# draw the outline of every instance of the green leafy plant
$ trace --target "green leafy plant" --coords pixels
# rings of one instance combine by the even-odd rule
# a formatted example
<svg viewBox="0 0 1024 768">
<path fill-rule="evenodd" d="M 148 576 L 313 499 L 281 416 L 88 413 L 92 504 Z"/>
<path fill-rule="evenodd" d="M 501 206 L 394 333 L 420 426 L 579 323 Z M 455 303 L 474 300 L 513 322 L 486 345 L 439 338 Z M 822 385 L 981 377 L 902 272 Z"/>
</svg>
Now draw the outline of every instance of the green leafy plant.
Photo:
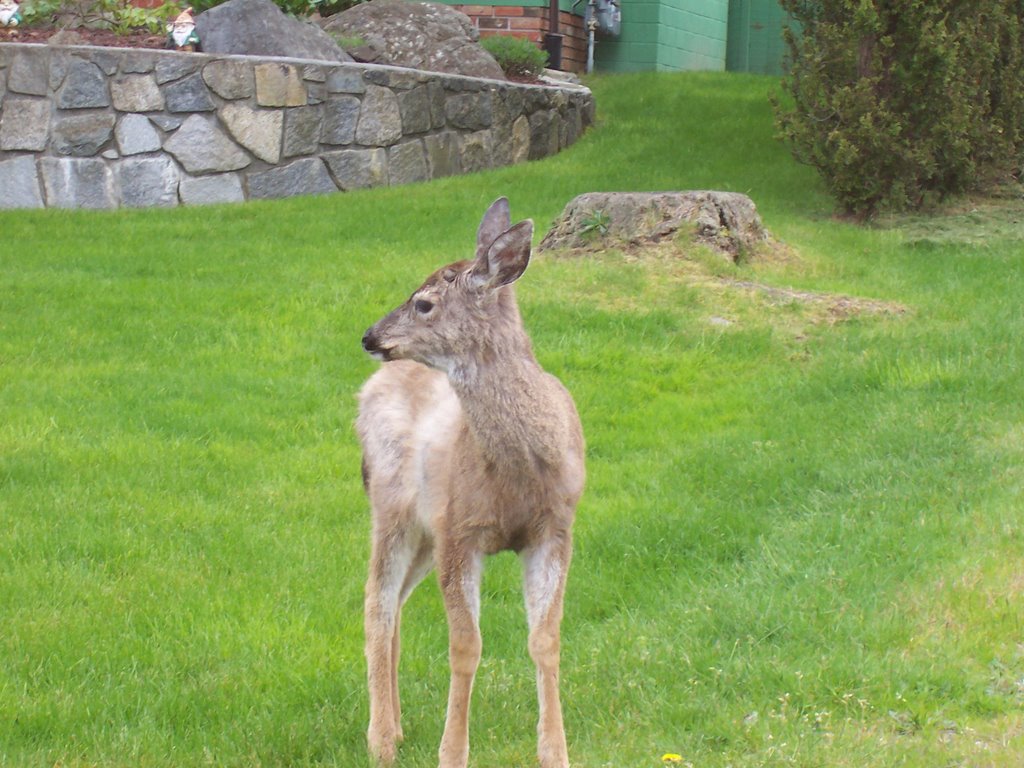
<svg viewBox="0 0 1024 768">
<path fill-rule="evenodd" d="M 108 29 L 120 34 L 126 34 L 138 30 L 145 30 L 155 34 L 162 33 L 168 20 L 180 13 L 180 8 L 174 4 L 167 3 L 155 8 L 142 8 L 134 6 L 127 0 L 31 0 L 22 7 L 23 23 L 27 26 L 51 25 L 56 24 L 71 29 L 87 27 Z"/>
<path fill-rule="evenodd" d="M 347 50 L 361 47 L 366 45 L 367 41 L 363 37 L 356 35 L 344 35 L 340 33 L 332 34 L 332 36 L 335 41 L 343 50 Z"/>
<path fill-rule="evenodd" d="M 52 24 L 65 4 L 64 0 L 28 0 L 20 6 L 23 24 L 28 27 Z"/>
<path fill-rule="evenodd" d="M 792 101 L 776 104 L 778 125 L 797 159 L 816 168 L 843 210 L 864 219 L 881 210 L 917 209 L 934 200 L 1018 173 L 1022 165 L 1022 117 L 1024 113 L 1024 68 L 1021 51 L 1024 10 L 1016 0 L 982 0 L 968 4 L 952 0 L 913 0 L 897 4 L 875 0 L 781 0 L 801 31 L 786 31 L 791 69 L 783 84 Z"/>
<path fill-rule="evenodd" d="M 166 3 L 156 8 L 147 8 L 137 7 L 127 2 L 110 2 L 111 7 L 110 16 L 112 29 L 119 34 L 124 34 L 136 30 L 145 30 L 155 34 L 164 33 L 168 22 L 179 14 L 181 9 L 171 4 Z"/>
<path fill-rule="evenodd" d="M 582 225 L 580 228 L 580 233 L 584 238 L 589 239 L 607 235 L 611 223 L 608 215 L 601 210 L 595 210 L 582 219 Z"/>
<path fill-rule="evenodd" d="M 547 54 L 530 41 L 522 38 L 498 35 L 481 39 L 480 44 L 487 52 L 491 54 L 507 76 L 528 78 L 538 76 L 543 70 L 547 63 Z"/>
</svg>

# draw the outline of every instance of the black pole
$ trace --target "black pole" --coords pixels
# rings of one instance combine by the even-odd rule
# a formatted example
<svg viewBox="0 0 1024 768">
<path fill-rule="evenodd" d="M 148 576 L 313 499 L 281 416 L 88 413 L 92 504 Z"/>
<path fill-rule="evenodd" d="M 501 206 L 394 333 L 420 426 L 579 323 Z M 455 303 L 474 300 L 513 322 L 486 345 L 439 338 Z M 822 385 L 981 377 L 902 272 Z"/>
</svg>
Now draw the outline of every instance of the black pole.
<svg viewBox="0 0 1024 768">
<path fill-rule="evenodd" d="M 549 9 L 549 29 L 544 39 L 544 49 L 548 55 L 548 66 L 553 69 L 561 70 L 562 49 L 563 35 L 559 33 L 559 0 L 550 0 Z"/>
</svg>

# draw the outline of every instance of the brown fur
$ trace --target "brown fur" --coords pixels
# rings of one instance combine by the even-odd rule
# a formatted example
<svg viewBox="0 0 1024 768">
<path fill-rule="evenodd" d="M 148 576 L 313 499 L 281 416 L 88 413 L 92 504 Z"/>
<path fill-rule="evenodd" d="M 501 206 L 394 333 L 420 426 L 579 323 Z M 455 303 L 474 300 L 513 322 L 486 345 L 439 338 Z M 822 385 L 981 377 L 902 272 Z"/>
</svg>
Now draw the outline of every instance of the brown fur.
<svg viewBox="0 0 1024 768">
<path fill-rule="evenodd" d="M 584 441 L 575 405 L 561 383 L 538 365 L 521 322 L 512 284 L 528 265 L 533 222 L 511 225 L 507 200 L 500 199 L 486 212 L 478 232 L 476 258 L 437 270 L 407 301 L 366 331 L 364 348 L 387 362 L 362 388 L 357 428 L 364 449 L 363 472 L 373 514 L 372 551 L 366 591 L 366 649 L 370 695 L 369 748 L 379 762 L 392 762 L 401 733 L 397 677 L 401 605 L 433 566 L 437 568 L 449 622 L 451 681 L 447 717 L 439 755 L 441 768 L 465 768 L 468 756 L 468 715 L 473 680 L 480 656 L 479 589 L 483 556 L 507 549 L 518 552 L 523 563 L 531 655 L 536 665 L 540 711 L 538 755 L 542 768 L 568 768 L 558 686 L 560 627 L 575 508 L 584 486 Z"/>
</svg>

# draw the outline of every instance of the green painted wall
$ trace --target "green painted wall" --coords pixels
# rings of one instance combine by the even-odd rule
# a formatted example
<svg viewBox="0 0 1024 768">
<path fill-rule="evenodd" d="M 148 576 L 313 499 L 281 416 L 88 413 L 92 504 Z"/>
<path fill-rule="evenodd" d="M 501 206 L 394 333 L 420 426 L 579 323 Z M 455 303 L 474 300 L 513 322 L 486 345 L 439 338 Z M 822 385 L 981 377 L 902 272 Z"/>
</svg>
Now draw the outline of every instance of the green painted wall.
<svg viewBox="0 0 1024 768">
<path fill-rule="evenodd" d="M 617 38 L 597 38 L 595 49 L 595 70 L 600 71 L 637 71 L 724 70 L 776 74 L 781 73 L 784 54 L 782 28 L 788 19 L 777 0 L 620 0 L 622 12 L 621 35 Z M 476 5 L 511 6 L 548 6 L 548 0 L 474 0 Z M 558 0 L 563 11 L 572 10 L 572 0 Z M 574 9 L 577 14 L 583 14 L 587 0 L 581 0 Z M 458 4 L 457 0 L 440 0 L 452 4 Z"/>
<path fill-rule="evenodd" d="M 431 0 L 448 5 L 471 5 L 501 7 L 549 7 L 549 0 Z M 572 12 L 579 16 L 583 15 L 586 0 L 581 0 L 574 11 L 572 8 L 573 0 L 559 0 L 559 7 L 561 11 Z"/>
<path fill-rule="evenodd" d="M 616 39 L 598 39 L 595 49 L 595 68 L 600 71 L 632 71 L 649 70 L 668 71 L 691 70 L 721 70 L 725 68 L 729 0 L 622 0 L 622 35 Z"/>
<path fill-rule="evenodd" d="M 782 29 L 788 21 L 787 15 L 776 0 L 731 0 L 729 9 L 728 24 L 727 70 L 768 74 L 781 74 L 785 51 L 782 35 Z"/>
</svg>

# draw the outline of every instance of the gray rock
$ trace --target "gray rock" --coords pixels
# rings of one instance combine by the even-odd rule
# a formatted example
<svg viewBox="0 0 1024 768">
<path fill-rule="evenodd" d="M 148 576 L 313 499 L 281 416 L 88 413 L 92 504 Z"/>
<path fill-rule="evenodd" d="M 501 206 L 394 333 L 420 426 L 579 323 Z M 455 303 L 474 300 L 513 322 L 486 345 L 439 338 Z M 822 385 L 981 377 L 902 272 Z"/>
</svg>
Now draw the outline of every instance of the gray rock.
<svg viewBox="0 0 1024 768">
<path fill-rule="evenodd" d="M 186 205 L 195 205 L 243 202 L 245 198 L 239 176 L 233 172 L 200 177 L 184 177 L 179 181 L 178 191 L 181 202 Z"/>
<path fill-rule="evenodd" d="M 137 49 L 130 52 L 125 52 L 122 56 L 119 71 L 123 74 L 148 74 L 155 71 L 157 54 L 151 51 Z"/>
<path fill-rule="evenodd" d="M 371 51 L 365 54 L 375 63 L 503 80 L 505 75 L 493 58 L 478 43 L 479 33 L 466 15 L 439 3 L 411 2 L 404 0 L 371 0 L 330 17 L 321 24 L 330 34 L 362 38 Z"/>
<path fill-rule="evenodd" d="M 460 135 L 460 165 L 463 172 L 478 172 L 492 167 L 493 149 L 491 132 L 487 130 Z"/>
<path fill-rule="evenodd" d="M 326 100 L 323 106 L 323 117 L 320 140 L 325 144 L 338 145 L 347 145 L 353 142 L 360 113 L 360 102 L 358 98 L 351 96 L 340 96 Z"/>
<path fill-rule="evenodd" d="M 411 90 L 399 93 L 398 97 L 403 131 L 406 135 L 426 132 L 432 128 L 431 115 L 430 91 L 426 85 L 421 85 Z"/>
<path fill-rule="evenodd" d="M 328 93 L 340 93 L 363 94 L 366 89 L 362 70 L 353 68 L 334 68 L 327 74 L 326 85 Z"/>
<path fill-rule="evenodd" d="M 0 162 L 0 209 L 38 208 L 43 207 L 43 200 L 35 160 L 27 155 Z"/>
<path fill-rule="evenodd" d="M 62 115 L 54 122 L 52 139 L 53 147 L 58 154 L 82 157 L 89 157 L 98 153 L 101 147 L 112 138 L 115 120 L 114 115 L 106 110 L 101 112 L 75 113 Z"/>
<path fill-rule="evenodd" d="M 283 106 L 307 106 L 308 100 L 306 85 L 302 78 L 300 69 L 293 65 L 282 63 L 264 63 L 255 65 L 254 70 L 257 103 L 262 106 L 274 107 Z"/>
<path fill-rule="evenodd" d="M 525 115 L 521 115 L 512 123 L 511 140 L 511 151 L 509 162 L 513 164 L 524 162 L 529 159 L 530 151 L 531 132 L 529 120 Z"/>
<path fill-rule="evenodd" d="M 325 67 L 319 65 L 309 64 L 302 67 L 302 79 L 311 83 L 325 83 L 327 75 Z"/>
<path fill-rule="evenodd" d="M 350 57 L 344 53 L 332 37 L 316 26 L 285 15 L 271 0 L 230 0 L 196 16 L 196 29 L 203 51 L 208 53 L 274 56 L 342 62 L 351 61 Z"/>
<path fill-rule="evenodd" d="M 394 90 L 409 90 L 424 82 L 425 75 L 421 71 L 391 66 L 364 70 L 364 79 L 366 83 L 388 87 Z"/>
<path fill-rule="evenodd" d="M 173 131 L 180 127 L 186 118 L 179 115 L 169 115 L 155 114 L 148 116 L 149 120 L 160 129 L 168 132 Z"/>
<path fill-rule="evenodd" d="M 555 118 L 555 114 L 548 110 L 539 110 L 529 115 L 530 143 L 529 159 L 539 159 L 557 153 L 559 137 L 559 122 Z"/>
<path fill-rule="evenodd" d="M 446 96 L 445 89 L 442 83 L 432 79 L 427 85 L 430 96 L 431 127 L 435 129 L 445 128 L 446 119 L 445 108 Z"/>
<path fill-rule="evenodd" d="M 7 89 L 13 93 L 42 96 L 47 95 L 49 88 L 49 51 L 45 49 L 26 49 L 14 58 L 8 74 Z"/>
<path fill-rule="evenodd" d="M 115 128 L 115 139 L 122 155 L 132 155 L 156 151 L 161 148 L 161 139 L 159 134 L 147 117 L 137 114 L 126 114 L 120 118 Z"/>
<path fill-rule="evenodd" d="M 43 157 L 40 162 L 47 202 L 50 207 L 80 209 L 111 209 L 117 207 L 117 200 L 114 191 L 112 175 L 104 160 L 96 158 L 59 158 Z"/>
<path fill-rule="evenodd" d="M 249 98 L 254 94 L 254 84 L 253 69 L 251 63 L 245 61 L 231 60 L 217 60 L 209 62 L 203 69 L 202 75 L 205 82 L 217 95 L 225 99 L 230 100 Z"/>
<path fill-rule="evenodd" d="M 73 57 L 68 64 L 67 73 L 57 95 L 57 106 L 63 109 L 77 109 L 107 107 L 111 104 L 107 89 L 107 78 L 103 71 L 94 63 Z"/>
<path fill-rule="evenodd" d="M 326 194 L 338 191 L 323 162 L 317 158 L 308 158 L 294 161 L 288 165 L 262 172 L 252 173 L 248 176 L 249 199 L 268 199 L 288 197 L 299 195 Z"/>
<path fill-rule="evenodd" d="M 642 245 L 676 237 L 677 233 L 687 233 L 735 261 L 744 250 L 753 248 L 766 240 L 767 236 L 753 203 L 748 196 L 736 193 L 709 191 L 658 193 L 588 193 L 573 199 L 540 244 L 540 250 L 563 249 L 591 250 Z M 602 231 L 595 230 L 594 223 L 599 217 L 602 221 Z"/>
<path fill-rule="evenodd" d="M 202 59 L 194 56 L 193 54 L 175 51 L 164 53 L 157 61 L 155 71 L 156 82 L 161 85 L 183 78 L 196 72 L 201 64 Z"/>
<path fill-rule="evenodd" d="M 339 188 L 346 191 L 356 189 L 382 186 L 388 184 L 387 152 L 383 148 L 362 150 L 356 149 L 325 153 L 323 156 Z"/>
<path fill-rule="evenodd" d="M 458 134 L 451 132 L 438 133 L 424 137 L 424 142 L 430 178 L 439 178 L 460 173 L 462 168 L 459 161 L 458 142 Z"/>
<path fill-rule="evenodd" d="M 160 111 L 164 109 L 164 98 L 152 74 L 131 74 L 113 78 L 110 83 L 112 104 L 116 110 L 124 112 L 143 112 Z"/>
<path fill-rule="evenodd" d="M 387 88 L 369 85 L 363 98 L 362 107 L 356 131 L 356 143 L 366 146 L 388 146 L 398 141 L 402 136 L 402 119 L 399 105 L 396 95 Z"/>
<path fill-rule="evenodd" d="M 284 157 L 312 154 L 317 150 L 319 144 L 322 118 L 322 108 L 312 106 L 291 108 L 285 111 L 283 144 L 282 153 Z"/>
<path fill-rule="evenodd" d="M 100 47 L 90 52 L 89 57 L 91 62 L 99 67 L 102 72 L 108 76 L 112 76 L 117 72 L 121 59 L 121 53 L 110 48 Z"/>
<path fill-rule="evenodd" d="M 194 73 L 180 80 L 163 85 L 163 89 L 167 110 L 174 113 L 211 111 L 215 109 L 215 105 L 201 74 Z"/>
<path fill-rule="evenodd" d="M 229 103 L 220 110 L 220 118 L 235 140 L 265 162 L 275 164 L 280 160 L 281 154 L 284 116 L 281 110 L 258 110 L 241 103 Z"/>
<path fill-rule="evenodd" d="M 574 104 L 567 107 L 562 115 L 560 123 L 560 146 L 565 147 L 574 144 L 581 134 L 583 130 L 582 116 L 580 111 Z"/>
<path fill-rule="evenodd" d="M 448 124 L 457 128 L 473 131 L 483 129 L 491 126 L 493 121 L 493 110 L 492 97 L 489 91 L 450 94 L 445 103 L 445 113 Z"/>
<path fill-rule="evenodd" d="M 491 138 L 491 167 L 500 167 L 511 164 L 512 146 L 512 135 L 511 124 L 505 121 L 497 120 L 490 130 Z"/>
<path fill-rule="evenodd" d="M 191 115 L 182 125 L 164 144 L 165 150 L 173 155 L 189 173 L 221 172 L 241 169 L 247 167 L 251 161 L 244 151 L 223 133 L 212 118 L 200 115 Z"/>
<path fill-rule="evenodd" d="M 171 158 L 163 157 L 124 159 L 116 165 L 116 175 L 119 183 L 121 204 L 127 207 L 172 207 L 178 205 L 178 194 L 179 172 Z"/>
<path fill-rule="evenodd" d="M 44 151 L 48 142 L 51 107 L 49 100 L 9 97 L 5 99 L 2 113 L 0 113 L 0 150 Z"/>
<path fill-rule="evenodd" d="M 389 185 L 396 185 L 406 184 L 424 181 L 429 178 L 427 162 L 422 142 L 418 140 L 413 140 L 394 145 L 388 149 Z"/>
</svg>

